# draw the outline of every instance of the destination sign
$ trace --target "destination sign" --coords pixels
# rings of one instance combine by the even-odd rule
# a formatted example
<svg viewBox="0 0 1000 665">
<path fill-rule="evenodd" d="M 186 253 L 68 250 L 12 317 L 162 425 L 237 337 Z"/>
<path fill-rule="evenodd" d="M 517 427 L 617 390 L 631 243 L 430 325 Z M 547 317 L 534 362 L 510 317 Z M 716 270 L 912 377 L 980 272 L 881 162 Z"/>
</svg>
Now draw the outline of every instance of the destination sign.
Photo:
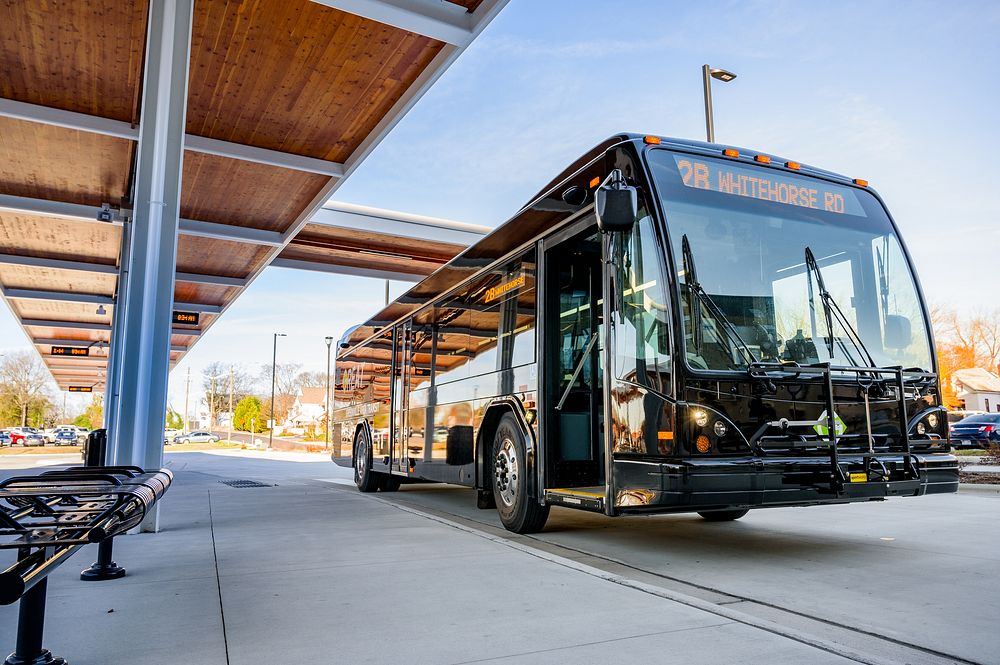
<svg viewBox="0 0 1000 665">
<path fill-rule="evenodd" d="M 51 346 L 51 355 L 58 356 L 89 356 L 89 347 L 57 346 Z"/>
<path fill-rule="evenodd" d="M 491 288 L 487 289 L 483 301 L 484 303 L 488 303 L 499 298 L 505 294 L 524 285 L 525 283 L 525 275 L 521 274 L 517 278 Z"/>
<path fill-rule="evenodd" d="M 839 186 L 819 180 L 788 176 L 772 170 L 761 168 L 747 167 L 678 155 L 673 155 L 684 185 L 688 187 L 802 207 L 834 213 L 865 217 L 867 216 L 855 193 L 851 188 Z"/>
<path fill-rule="evenodd" d="M 198 325 L 200 317 L 199 313 L 193 312 L 173 311 L 172 320 L 174 324 L 193 325 Z"/>
<path fill-rule="evenodd" d="M 74 386 L 70 385 L 68 389 L 69 393 L 70 392 L 92 393 L 92 386 Z"/>
</svg>

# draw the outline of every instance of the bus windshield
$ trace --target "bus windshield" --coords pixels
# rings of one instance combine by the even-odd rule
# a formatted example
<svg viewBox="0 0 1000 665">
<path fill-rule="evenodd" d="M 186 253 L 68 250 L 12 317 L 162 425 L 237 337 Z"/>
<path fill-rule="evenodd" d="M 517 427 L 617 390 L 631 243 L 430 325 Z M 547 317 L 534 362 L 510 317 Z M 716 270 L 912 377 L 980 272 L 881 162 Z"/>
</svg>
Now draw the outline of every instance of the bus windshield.
<svg viewBox="0 0 1000 665">
<path fill-rule="evenodd" d="M 891 224 L 878 200 L 865 190 L 751 164 L 653 149 L 648 152 L 648 161 L 665 214 L 680 289 L 686 361 L 692 369 L 744 371 L 752 361 L 867 366 L 872 359 L 878 367 L 933 368 L 926 321 L 911 270 Z M 816 270 L 807 269 L 806 248 L 814 254 Z M 823 284 L 829 297 L 823 299 Z"/>
</svg>

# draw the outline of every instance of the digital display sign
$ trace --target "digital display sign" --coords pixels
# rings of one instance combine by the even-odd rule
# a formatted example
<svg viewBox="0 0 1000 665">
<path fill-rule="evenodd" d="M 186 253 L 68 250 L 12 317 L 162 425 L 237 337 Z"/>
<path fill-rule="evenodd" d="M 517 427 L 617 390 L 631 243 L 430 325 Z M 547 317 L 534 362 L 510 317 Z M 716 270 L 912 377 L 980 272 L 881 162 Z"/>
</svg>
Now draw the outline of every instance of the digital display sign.
<svg viewBox="0 0 1000 665">
<path fill-rule="evenodd" d="M 176 324 L 191 325 L 198 325 L 200 317 L 199 313 L 178 311 L 173 311 L 172 321 Z"/>
<path fill-rule="evenodd" d="M 74 386 L 70 385 L 68 389 L 69 393 L 70 392 L 92 393 L 92 386 Z"/>
<path fill-rule="evenodd" d="M 679 155 L 673 155 L 684 185 L 688 187 L 818 210 L 832 213 L 866 217 L 863 207 L 852 189 L 809 178 L 798 178 L 767 169 L 741 166 Z"/>
<path fill-rule="evenodd" d="M 51 355 L 58 356 L 89 356 L 89 347 L 57 346 L 51 346 Z"/>
<path fill-rule="evenodd" d="M 510 291 L 525 285 L 525 276 L 522 274 L 516 278 L 494 287 L 487 289 L 483 301 L 484 303 L 488 303 L 499 298 Z"/>
</svg>

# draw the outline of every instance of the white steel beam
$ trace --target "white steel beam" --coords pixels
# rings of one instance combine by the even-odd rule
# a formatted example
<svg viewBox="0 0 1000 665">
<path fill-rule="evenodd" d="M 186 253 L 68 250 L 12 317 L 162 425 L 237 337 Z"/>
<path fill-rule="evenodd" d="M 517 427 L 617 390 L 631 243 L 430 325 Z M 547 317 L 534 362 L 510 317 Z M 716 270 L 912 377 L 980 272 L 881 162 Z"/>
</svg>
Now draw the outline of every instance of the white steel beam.
<svg viewBox="0 0 1000 665">
<path fill-rule="evenodd" d="M 237 278 L 213 275 L 209 275 L 181 272 L 175 274 L 175 280 L 189 283 L 242 288 L 246 286 L 247 279 L 243 278 Z"/>
<path fill-rule="evenodd" d="M 103 331 L 111 331 L 111 324 L 99 323 L 93 323 L 70 321 L 65 321 L 46 319 L 22 319 L 21 325 L 27 327 L 56 327 L 68 329 L 73 329 Z"/>
<path fill-rule="evenodd" d="M 173 306 L 173 310 L 211 314 L 219 314 L 223 311 L 223 306 L 189 302 L 174 301 Z"/>
<path fill-rule="evenodd" d="M 86 340 L 72 339 L 50 338 L 42 338 L 34 339 L 30 341 L 35 345 L 60 345 L 91 348 L 96 344 L 101 343 L 106 346 L 109 340 Z M 103 356 L 93 356 L 99 358 L 103 358 Z"/>
<path fill-rule="evenodd" d="M 111 275 L 117 275 L 119 271 L 118 266 L 84 261 L 68 260 L 6 254 L 0 254 L 0 264 L 15 265 L 40 268 L 68 270 Z"/>
<path fill-rule="evenodd" d="M 329 201 L 311 217 L 310 223 L 343 228 L 370 231 L 409 238 L 443 242 L 464 246 L 468 246 L 479 240 L 492 230 L 488 227 L 425 216 L 387 210 L 354 204 Z"/>
<path fill-rule="evenodd" d="M 105 295 L 63 291 L 13 288 L 6 288 L 0 287 L 0 294 L 9 299 L 26 299 L 81 303 L 87 304 L 108 305 L 114 304 L 114 297 Z"/>
<path fill-rule="evenodd" d="M 325 160 L 188 134 L 184 138 L 184 146 L 187 150 L 300 171 L 320 174 L 335 178 L 342 177 L 344 169 L 342 164 Z M 137 141 L 139 137 L 139 129 L 125 122 L 0 98 L 0 116 L 49 125 L 90 133 Z"/>
<path fill-rule="evenodd" d="M 284 238 L 282 234 L 278 232 L 196 220 L 182 219 L 179 222 L 179 233 L 186 235 L 254 244 L 265 245 L 277 247 L 282 245 Z"/>
<path fill-rule="evenodd" d="M 40 199 L 36 199 L 7 195 L 0 195 L 0 212 L 9 212 L 61 218 L 69 220 L 89 222 L 98 222 L 97 216 L 100 211 L 99 207 Z"/>
<path fill-rule="evenodd" d="M 421 35 L 462 48 L 468 45 L 475 36 L 473 29 L 473 16 L 462 7 L 453 3 L 430 0 L 312 0 L 320 4 Z"/>
<path fill-rule="evenodd" d="M 409 273 L 389 271 L 370 268 L 353 267 L 294 259 L 280 258 L 273 260 L 270 266 L 275 267 L 302 270 L 384 279 L 409 282 L 416 282 L 423 279 L 426 275 Z"/>
</svg>

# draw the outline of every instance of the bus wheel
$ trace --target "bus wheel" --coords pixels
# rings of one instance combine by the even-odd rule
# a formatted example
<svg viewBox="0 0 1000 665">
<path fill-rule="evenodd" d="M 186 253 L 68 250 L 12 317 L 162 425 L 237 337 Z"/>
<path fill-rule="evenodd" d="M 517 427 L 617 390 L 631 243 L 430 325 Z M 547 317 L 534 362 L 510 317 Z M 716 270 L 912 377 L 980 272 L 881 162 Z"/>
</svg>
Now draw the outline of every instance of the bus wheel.
<svg viewBox="0 0 1000 665">
<path fill-rule="evenodd" d="M 379 489 L 384 492 L 395 492 L 400 488 L 401 482 L 400 477 L 385 473 L 380 475 L 379 482 Z"/>
<path fill-rule="evenodd" d="M 530 533 L 539 531 L 543 528 L 549 514 L 549 506 L 542 506 L 528 496 L 525 457 L 525 447 L 523 435 L 515 417 L 508 413 L 501 418 L 494 436 L 491 456 L 493 493 L 499 516 L 505 528 L 516 533 Z"/>
<path fill-rule="evenodd" d="M 379 481 L 376 473 L 372 471 L 371 446 L 366 431 L 362 429 L 357 436 L 355 453 L 354 468 L 355 483 L 360 491 L 365 493 L 374 492 L 378 489 Z"/>
<path fill-rule="evenodd" d="M 698 512 L 698 514 L 707 521 L 712 522 L 733 521 L 745 516 L 749 511 L 749 509 L 735 509 L 731 510 L 711 511 Z"/>
</svg>

